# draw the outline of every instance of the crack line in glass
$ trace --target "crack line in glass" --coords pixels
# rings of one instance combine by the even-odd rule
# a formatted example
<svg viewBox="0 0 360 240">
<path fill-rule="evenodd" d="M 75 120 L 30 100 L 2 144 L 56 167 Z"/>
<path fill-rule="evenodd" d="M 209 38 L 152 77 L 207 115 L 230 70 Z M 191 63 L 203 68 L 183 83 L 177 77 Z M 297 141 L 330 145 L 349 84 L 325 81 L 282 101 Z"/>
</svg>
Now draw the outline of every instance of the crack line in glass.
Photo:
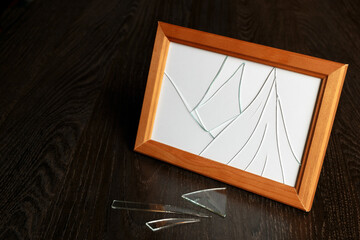
<svg viewBox="0 0 360 240">
<path fill-rule="evenodd" d="M 246 166 L 244 170 L 248 170 L 247 169 L 251 164 L 257 155 L 262 145 L 265 135 L 267 129 L 267 125 L 266 123 L 265 127 L 261 141 L 259 145 L 255 154 L 248 165 Z"/>
</svg>

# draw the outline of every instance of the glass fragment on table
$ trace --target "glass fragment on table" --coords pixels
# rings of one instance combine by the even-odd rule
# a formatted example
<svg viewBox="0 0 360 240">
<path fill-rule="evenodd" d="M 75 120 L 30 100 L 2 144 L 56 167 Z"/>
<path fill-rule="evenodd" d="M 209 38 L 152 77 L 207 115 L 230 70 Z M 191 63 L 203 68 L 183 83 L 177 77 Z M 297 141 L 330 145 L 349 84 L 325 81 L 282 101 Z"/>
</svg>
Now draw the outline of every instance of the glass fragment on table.
<svg viewBox="0 0 360 240">
<path fill-rule="evenodd" d="M 200 222 L 200 219 L 190 218 L 170 218 L 166 219 L 162 219 L 146 222 L 146 226 L 148 226 L 152 231 L 156 231 L 171 227 L 177 226 L 178 225 L 191 223 Z"/>
<path fill-rule="evenodd" d="M 168 213 L 185 214 L 200 217 L 211 217 L 207 215 L 197 211 L 185 208 L 169 205 L 160 204 L 146 203 L 134 202 L 117 200 L 113 200 L 113 202 L 111 206 L 113 209 L 120 209 L 137 211 L 158 212 Z"/>
<path fill-rule="evenodd" d="M 182 195 L 183 198 L 189 201 L 210 211 L 223 217 L 226 217 L 226 209 L 227 203 L 226 188 L 224 187 L 222 188 L 218 188 L 206 189 L 188 193 Z"/>
</svg>

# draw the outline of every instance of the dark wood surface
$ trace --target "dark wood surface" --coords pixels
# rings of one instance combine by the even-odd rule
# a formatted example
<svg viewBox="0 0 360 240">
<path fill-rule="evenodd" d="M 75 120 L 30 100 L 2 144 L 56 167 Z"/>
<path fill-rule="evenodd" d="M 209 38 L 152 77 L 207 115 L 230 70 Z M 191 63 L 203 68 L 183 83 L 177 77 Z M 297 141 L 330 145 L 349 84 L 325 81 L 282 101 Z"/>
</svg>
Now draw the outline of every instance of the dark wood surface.
<svg viewBox="0 0 360 240">
<path fill-rule="evenodd" d="M 360 239 L 360 16 L 360 1 L 309 1 L 227 1 L 93 0 L 11 1 L 1 12 L 0 23 L 0 239 Z M 139 154 L 132 151 L 134 143 L 158 20 L 257 43 L 349 64 L 348 71 L 312 210 L 307 213 Z M 228 215 L 225 219 L 215 216 L 211 219 L 152 233 L 143 223 L 154 219 L 172 217 L 165 214 L 112 210 L 110 206 L 113 199 L 165 203 L 198 209 L 180 198 L 182 193 L 205 188 L 228 187 Z"/>
</svg>

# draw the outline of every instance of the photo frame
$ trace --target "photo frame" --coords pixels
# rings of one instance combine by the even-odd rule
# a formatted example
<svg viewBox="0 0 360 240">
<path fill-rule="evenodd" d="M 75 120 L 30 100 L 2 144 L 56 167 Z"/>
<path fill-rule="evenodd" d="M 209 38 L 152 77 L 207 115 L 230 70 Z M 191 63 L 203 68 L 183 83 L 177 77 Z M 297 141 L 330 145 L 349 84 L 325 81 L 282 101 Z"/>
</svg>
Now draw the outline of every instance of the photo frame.
<svg viewBox="0 0 360 240">
<path fill-rule="evenodd" d="M 138 152 L 220 181 L 306 211 L 310 211 L 313 201 L 341 91 L 348 65 L 317 58 L 178 26 L 159 22 L 150 67 L 134 150 Z"/>
</svg>

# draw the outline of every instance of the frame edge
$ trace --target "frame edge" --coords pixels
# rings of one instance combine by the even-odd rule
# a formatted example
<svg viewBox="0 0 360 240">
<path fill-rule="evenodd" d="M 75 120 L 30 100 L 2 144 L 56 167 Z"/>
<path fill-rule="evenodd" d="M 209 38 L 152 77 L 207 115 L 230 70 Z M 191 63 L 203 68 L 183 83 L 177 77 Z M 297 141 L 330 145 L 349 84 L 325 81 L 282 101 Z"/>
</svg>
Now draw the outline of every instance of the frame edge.
<svg viewBox="0 0 360 240">
<path fill-rule="evenodd" d="M 135 150 L 151 138 L 153 126 L 156 114 L 156 110 L 162 81 L 161 76 L 163 74 L 166 62 L 168 47 L 170 42 L 163 31 L 161 22 L 158 22 L 158 26 L 154 44 L 152 57 L 149 70 L 141 112 L 135 144 L 134 149 Z"/>
<path fill-rule="evenodd" d="M 326 100 L 321 104 L 317 121 L 320 121 L 315 125 L 314 134 L 309 152 L 308 159 L 306 163 L 306 167 L 304 170 L 298 193 L 299 194 L 299 198 L 307 212 L 311 210 L 319 179 L 328 144 L 340 97 L 348 66 L 348 64 L 342 64 L 340 67 L 328 75 L 327 81 L 324 92 L 323 101 Z"/>
</svg>

